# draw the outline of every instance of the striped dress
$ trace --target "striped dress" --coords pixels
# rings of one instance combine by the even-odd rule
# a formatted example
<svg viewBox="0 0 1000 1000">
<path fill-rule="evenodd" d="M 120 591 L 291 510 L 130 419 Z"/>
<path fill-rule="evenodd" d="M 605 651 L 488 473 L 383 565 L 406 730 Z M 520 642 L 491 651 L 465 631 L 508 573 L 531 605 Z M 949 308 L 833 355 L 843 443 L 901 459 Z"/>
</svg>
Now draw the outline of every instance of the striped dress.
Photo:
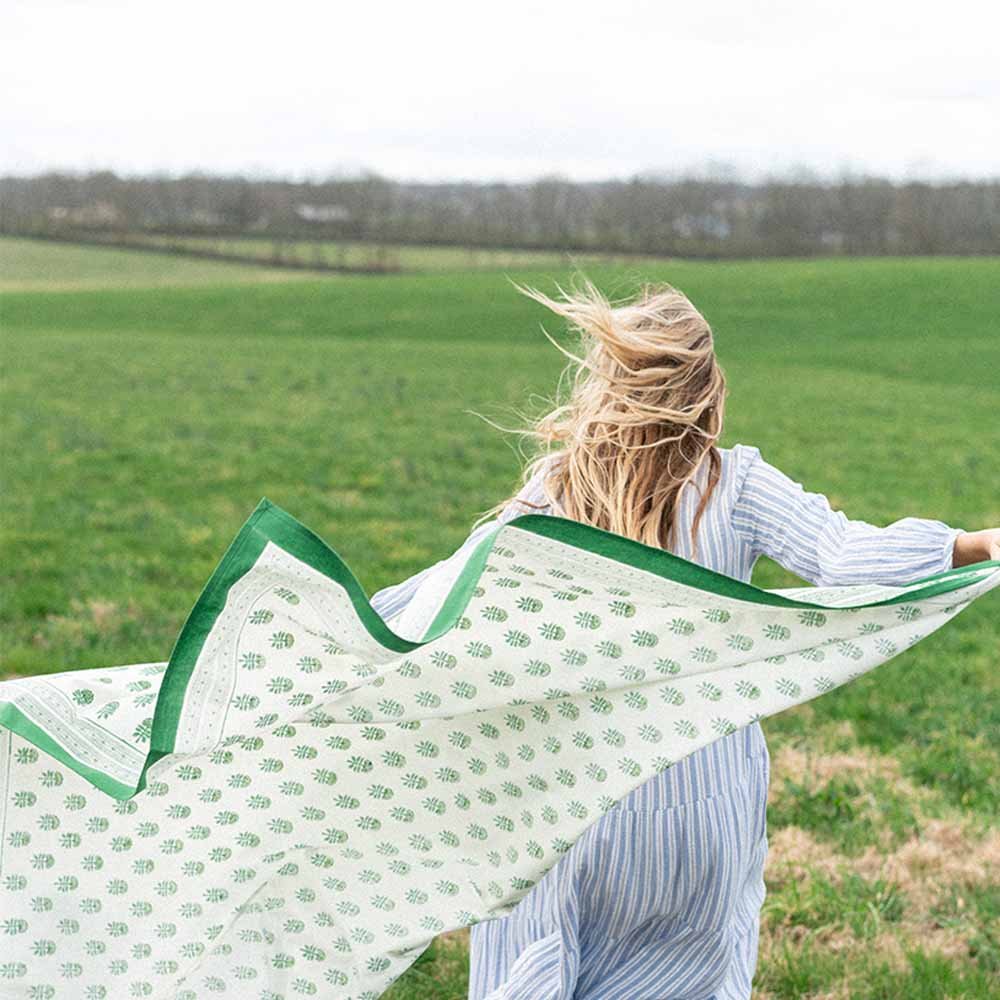
<svg viewBox="0 0 1000 1000">
<path fill-rule="evenodd" d="M 742 1000 L 749 997 L 756 962 L 760 908 L 765 895 L 766 816 L 769 758 L 760 724 L 752 724 L 703 748 L 646 782 L 595 823 L 508 916 L 472 927 L 469 1000 Z M 721 477 L 699 525 L 697 553 L 692 554 L 690 529 L 699 497 L 695 489 L 683 491 L 677 510 L 676 554 L 741 581 L 749 581 L 757 557 L 765 555 L 817 586 L 859 583 L 903 584 L 951 567 L 953 542 L 960 531 L 936 520 L 907 517 L 881 528 L 848 517 L 765 461 L 756 447 L 738 445 L 721 450 Z M 479 526 L 450 558 L 374 595 L 372 605 L 390 623 L 405 611 L 420 587 L 431 584 L 438 590 L 457 574 L 470 550 L 497 522 Z M 546 505 L 539 473 L 517 496 Z M 524 513 L 560 513 L 549 506 L 538 512 L 512 503 L 501 513 L 500 522 Z"/>
</svg>

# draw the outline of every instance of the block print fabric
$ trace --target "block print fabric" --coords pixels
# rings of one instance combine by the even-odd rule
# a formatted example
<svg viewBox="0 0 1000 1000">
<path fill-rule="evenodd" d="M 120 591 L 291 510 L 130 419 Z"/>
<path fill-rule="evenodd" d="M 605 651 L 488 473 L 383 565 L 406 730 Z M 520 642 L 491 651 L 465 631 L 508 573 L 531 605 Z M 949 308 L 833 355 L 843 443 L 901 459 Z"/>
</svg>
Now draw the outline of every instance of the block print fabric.
<svg viewBox="0 0 1000 1000">
<path fill-rule="evenodd" d="M 292 517 L 264 499 L 236 537 L 191 612 L 168 661 L 32 677 L 0 683 L 0 996 L 6 1000 L 199 1000 L 214 996 L 267 1000 L 376 1000 L 438 933 L 507 913 L 592 822 L 642 781 L 735 729 L 831 690 L 908 649 L 1000 583 L 1000 563 L 982 563 L 903 587 L 843 587 L 764 591 L 607 532 L 557 517 L 527 514 L 500 526 L 472 553 L 456 584 L 422 615 L 432 623 L 423 636 L 398 636 L 373 611 L 355 578 L 335 553 Z"/>
</svg>

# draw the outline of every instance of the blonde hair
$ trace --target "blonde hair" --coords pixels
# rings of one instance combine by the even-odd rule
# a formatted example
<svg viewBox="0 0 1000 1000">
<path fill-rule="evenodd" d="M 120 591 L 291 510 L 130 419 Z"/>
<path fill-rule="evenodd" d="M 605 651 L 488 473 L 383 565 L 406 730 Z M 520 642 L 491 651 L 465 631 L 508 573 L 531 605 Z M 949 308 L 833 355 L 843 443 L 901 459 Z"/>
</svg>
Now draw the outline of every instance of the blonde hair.
<svg viewBox="0 0 1000 1000">
<path fill-rule="evenodd" d="M 572 384 L 568 398 L 520 433 L 534 439 L 542 452 L 526 464 L 522 477 L 526 483 L 558 452 L 542 478 L 545 497 L 564 516 L 664 549 L 673 543 L 679 494 L 705 464 L 709 472 L 691 528 L 692 545 L 704 510 L 720 476 L 721 461 L 716 444 L 722 430 L 726 384 L 715 354 L 711 327 L 683 293 L 667 284 L 645 284 L 634 299 L 614 305 L 586 277 L 581 289 L 566 291 L 557 284 L 560 297 L 556 300 L 533 288 L 513 283 L 518 290 L 565 319 L 581 339 L 581 358 L 562 347 L 542 328 L 545 335 L 570 361 L 559 382 Z M 514 495 L 494 506 L 480 520 L 495 516 L 513 501 L 526 510 L 542 508 Z"/>
</svg>

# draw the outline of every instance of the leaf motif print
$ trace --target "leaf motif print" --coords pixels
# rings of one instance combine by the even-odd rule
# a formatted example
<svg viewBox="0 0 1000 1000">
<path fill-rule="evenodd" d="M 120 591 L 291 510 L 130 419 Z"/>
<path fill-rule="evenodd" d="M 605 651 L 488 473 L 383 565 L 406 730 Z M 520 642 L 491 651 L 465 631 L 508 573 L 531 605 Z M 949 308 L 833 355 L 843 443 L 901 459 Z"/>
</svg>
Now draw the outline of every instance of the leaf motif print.
<svg viewBox="0 0 1000 1000">
<path fill-rule="evenodd" d="M 526 632 L 519 630 L 510 630 L 505 633 L 504 640 L 510 647 L 521 649 L 526 648 L 531 644 L 531 640 L 529 636 Z"/>
<path fill-rule="evenodd" d="M 827 622 L 827 617 L 824 613 L 816 611 L 806 610 L 799 613 L 798 618 L 801 623 L 808 627 L 821 628 L 825 626 Z"/>
<path fill-rule="evenodd" d="M 709 608 L 702 611 L 706 620 L 714 624 L 725 624 L 729 622 L 731 618 L 731 614 L 728 610 L 717 608 Z"/>
<path fill-rule="evenodd" d="M 612 614 L 621 617 L 631 618 L 635 616 L 636 612 L 636 606 L 630 602 L 620 600 L 616 600 L 609 603 L 609 609 Z"/>
<path fill-rule="evenodd" d="M 784 625 L 772 623 L 764 626 L 764 634 L 766 638 L 775 641 L 786 641 L 790 639 L 792 634 L 790 628 Z"/>
<path fill-rule="evenodd" d="M 654 663 L 654 667 L 659 673 L 667 675 L 675 675 L 681 672 L 681 665 L 678 661 L 668 658 L 658 658 Z"/>
<path fill-rule="evenodd" d="M 777 680 L 776 685 L 777 690 L 784 696 L 793 698 L 798 697 L 801 692 L 801 687 L 798 683 L 783 677 Z"/>
<path fill-rule="evenodd" d="M 659 640 L 656 634 L 647 630 L 638 630 L 632 633 L 632 641 L 637 647 L 644 648 L 651 648 L 656 646 Z"/>
<path fill-rule="evenodd" d="M 704 698 L 710 701 L 718 701 L 722 696 L 722 690 L 718 685 L 704 680 L 698 687 L 698 693 Z"/>
<path fill-rule="evenodd" d="M 681 691 L 676 688 L 667 686 L 661 690 L 661 696 L 662 700 L 671 705 L 682 705 L 685 701 L 685 697 Z"/>
<path fill-rule="evenodd" d="M 694 623 L 688 619 L 680 618 L 674 618 L 669 625 L 669 630 L 675 635 L 683 637 L 687 637 L 695 633 L 696 628 Z"/>
</svg>

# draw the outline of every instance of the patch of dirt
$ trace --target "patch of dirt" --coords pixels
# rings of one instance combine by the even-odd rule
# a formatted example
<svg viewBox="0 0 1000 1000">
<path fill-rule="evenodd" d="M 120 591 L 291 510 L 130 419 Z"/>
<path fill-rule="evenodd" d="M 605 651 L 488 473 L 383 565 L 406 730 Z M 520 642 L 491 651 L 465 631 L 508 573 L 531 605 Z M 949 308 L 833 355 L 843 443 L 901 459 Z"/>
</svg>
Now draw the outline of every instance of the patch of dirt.
<svg viewBox="0 0 1000 1000">
<path fill-rule="evenodd" d="M 766 917 L 762 924 L 761 953 L 773 950 L 777 962 L 786 943 L 810 938 L 832 952 L 858 953 L 859 959 L 876 954 L 900 972 L 908 967 L 907 950 L 917 950 L 959 960 L 969 957 L 969 928 L 950 921 L 945 927 L 933 911 L 952 900 L 954 891 L 994 884 L 1000 879 L 1000 831 L 989 831 L 983 836 L 958 820 L 925 819 L 921 832 L 887 853 L 871 847 L 858 858 L 847 858 L 798 827 L 781 828 L 771 835 L 766 874 L 769 891 L 778 891 L 791 881 L 804 881 L 814 873 L 836 884 L 846 873 L 855 873 L 870 881 L 881 880 L 898 886 L 905 898 L 901 919 L 880 929 L 873 938 L 859 941 L 848 927 L 833 927 L 816 930 L 769 925 Z M 850 992 L 837 991 L 823 996 L 848 997 Z M 958 907 L 964 905 L 959 894 Z"/>
<path fill-rule="evenodd" d="M 955 887 L 964 889 L 996 883 L 1000 878 L 1000 830 L 993 830 L 979 837 L 959 822 L 940 819 L 928 819 L 923 822 L 920 834 L 909 839 L 894 851 L 885 855 L 870 848 L 852 862 L 853 869 L 867 879 L 879 878 L 896 883 L 913 903 L 925 908 L 934 904 L 945 890 Z"/>
<path fill-rule="evenodd" d="M 850 752 L 833 752 L 829 753 L 803 750 L 793 746 L 782 746 L 773 754 L 771 766 L 772 779 L 769 791 L 769 802 L 775 802 L 782 792 L 783 779 L 787 778 L 812 790 L 816 790 L 835 779 L 853 778 L 860 784 L 872 779 L 885 779 L 905 788 L 908 795 L 912 787 L 902 778 L 898 761 L 891 757 L 858 748 Z M 923 796 L 926 790 L 913 787 L 912 792 L 914 796 Z"/>
<path fill-rule="evenodd" d="M 781 886 L 792 880 L 801 880 L 808 877 L 810 871 L 815 871 L 827 878 L 834 879 L 849 864 L 848 860 L 817 839 L 810 833 L 798 827 L 791 826 L 781 828 L 770 834 L 768 856 L 765 875 L 769 886 Z"/>
</svg>

